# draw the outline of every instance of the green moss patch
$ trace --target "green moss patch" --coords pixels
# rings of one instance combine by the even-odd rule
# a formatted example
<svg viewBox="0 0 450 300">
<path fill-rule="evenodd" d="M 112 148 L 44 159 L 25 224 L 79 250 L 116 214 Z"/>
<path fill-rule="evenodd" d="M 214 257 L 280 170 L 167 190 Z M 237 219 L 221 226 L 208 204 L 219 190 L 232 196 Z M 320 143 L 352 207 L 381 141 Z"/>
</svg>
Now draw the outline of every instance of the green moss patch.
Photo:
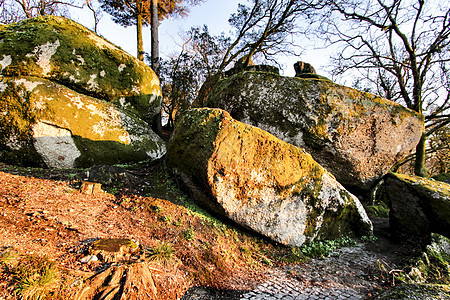
<svg viewBox="0 0 450 300">
<path fill-rule="evenodd" d="M 177 125 L 168 146 L 167 163 L 181 178 L 203 204 L 245 226 L 284 244 L 301 244 L 306 240 L 319 239 L 332 239 L 356 230 L 367 234 L 371 229 L 370 220 L 362 221 L 364 212 L 359 211 L 355 203 L 357 199 L 347 192 L 308 154 L 304 150 L 287 143 L 260 129 L 232 119 L 229 113 L 223 110 L 204 108 L 185 111 Z"/>
<path fill-rule="evenodd" d="M 383 295 L 375 298 L 381 300 L 392 300 L 397 299 L 401 300 L 414 299 L 447 299 L 450 289 L 448 285 L 441 285 L 419 284 L 401 284 L 393 287 L 387 292 L 383 293 Z"/>
<path fill-rule="evenodd" d="M 388 205 L 383 202 L 377 205 L 370 205 L 366 207 L 366 210 L 368 214 L 374 217 L 388 218 L 389 216 L 389 209 Z"/>
<path fill-rule="evenodd" d="M 1 127 L 0 140 L 3 149 L 0 157 L 3 161 L 14 164 L 17 159 L 21 160 L 20 156 L 24 155 L 22 161 L 38 161 L 38 166 L 42 166 L 42 159 L 33 159 L 38 156 L 33 147 L 32 135 L 34 125 L 39 122 L 51 127 L 66 129 L 72 136 L 78 149 L 82 155 L 76 160 L 76 165 L 80 167 L 87 167 L 98 164 L 111 164 L 137 162 L 152 158 L 159 158 L 165 150 L 164 142 L 150 130 L 150 125 L 135 116 L 117 108 L 110 103 L 77 93 L 63 86 L 44 79 L 34 77 L 12 78 L 3 78 L 4 89 L 0 94 L 1 99 L 0 106 L 0 123 Z"/>
<path fill-rule="evenodd" d="M 73 136 L 74 141 L 82 155 L 75 160 L 75 167 L 86 168 L 95 165 L 108 165 L 132 163 L 143 161 L 149 158 L 144 150 L 130 147 L 119 142 L 109 141 L 94 141 L 77 136 Z"/>
<path fill-rule="evenodd" d="M 18 22 L 6 26 L 0 30 L 0 60 L 5 57 L 10 58 L 9 64 L 2 67 L 1 75 L 10 76 L 33 76 L 51 79 L 81 93 L 109 101 L 119 101 L 123 103 L 133 104 L 143 118 L 155 113 L 154 108 L 160 106 L 161 94 L 158 78 L 148 66 L 133 57 L 89 30 L 73 21 L 61 17 L 49 16 L 44 16 Z"/>
<path fill-rule="evenodd" d="M 421 177 L 404 174 L 395 173 L 395 174 L 391 173 L 390 176 L 395 176 L 399 180 L 404 182 L 412 186 L 416 187 L 416 189 L 426 192 L 434 194 L 435 193 L 441 197 L 446 197 L 450 200 L 450 185 L 445 183 L 425 178 Z"/>
</svg>

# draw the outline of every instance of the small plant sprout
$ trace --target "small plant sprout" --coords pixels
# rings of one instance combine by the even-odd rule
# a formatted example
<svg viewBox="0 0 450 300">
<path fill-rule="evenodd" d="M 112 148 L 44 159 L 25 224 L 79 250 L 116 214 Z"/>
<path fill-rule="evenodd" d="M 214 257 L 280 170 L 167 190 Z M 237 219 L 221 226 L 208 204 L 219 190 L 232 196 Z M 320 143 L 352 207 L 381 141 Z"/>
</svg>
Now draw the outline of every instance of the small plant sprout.
<svg viewBox="0 0 450 300">
<path fill-rule="evenodd" d="M 175 250 L 173 246 L 173 244 L 169 243 L 161 242 L 161 243 L 154 247 L 146 247 L 145 250 L 145 257 L 151 261 L 159 263 L 167 267 L 173 263 L 175 255 Z"/>
<path fill-rule="evenodd" d="M 49 293 L 52 289 L 52 287 L 57 281 L 57 272 L 55 263 L 50 261 L 46 258 L 30 256 L 22 259 L 14 270 L 14 278 L 17 283 L 15 289 L 15 293 L 20 296 L 24 300 L 38 300 L 46 298 Z"/>
</svg>

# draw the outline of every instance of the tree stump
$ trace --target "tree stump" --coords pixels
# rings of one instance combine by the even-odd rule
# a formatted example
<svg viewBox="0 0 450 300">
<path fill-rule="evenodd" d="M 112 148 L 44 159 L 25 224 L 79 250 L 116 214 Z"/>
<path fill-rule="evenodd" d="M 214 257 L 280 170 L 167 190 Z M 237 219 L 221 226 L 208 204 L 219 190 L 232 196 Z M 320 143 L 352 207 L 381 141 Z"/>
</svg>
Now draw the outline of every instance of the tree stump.
<svg viewBox="0 0 450 300">
<path fill-rule="evenodd" d="M 103 193 L 103 190 L 101 189 L 101 185 L 100 183 L 88 182 L 83 182 L 81 188 L 81 193 L 84 194 L 90 195 L 94 195 L 98 194 Z"/>
</svg>

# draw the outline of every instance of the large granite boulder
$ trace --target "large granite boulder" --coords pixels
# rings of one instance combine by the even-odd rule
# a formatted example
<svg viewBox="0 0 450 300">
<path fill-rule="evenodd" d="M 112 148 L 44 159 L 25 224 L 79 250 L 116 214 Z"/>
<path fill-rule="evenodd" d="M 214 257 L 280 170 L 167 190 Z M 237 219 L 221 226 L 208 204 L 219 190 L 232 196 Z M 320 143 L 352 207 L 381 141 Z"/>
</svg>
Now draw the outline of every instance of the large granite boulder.
<svg viewBox="0 0 450 300">
<path fill-rule="evenodd" d="M 176 175 L 185 183 L 196 199 L 204 205 L 242 225 L 283 244 L 298 246 L 316 239 L 333 239 L 343 235 L 365 235 L 371 233 L 372 225 L 358 199 L 347 191 L 304 150 L 289 144 L 258 128 L 236 121 L 225 111 L 218 109 L 194 109 L 185 111 L 177 123 L 173 134 L 169 142 L 166 158 L 167 164 Z"/>
<path fill-rule="evenodd" d="M 149 67 L 79 24 L 61 17 L 44 16 L 0 27 L 0 128 L 0 159 L 9 163 L 57 168 L 88 167 L 92 165 L 126 163 L 159 158 L 166 153 L 164 142 L 152 131 L 150 123 L 157 117 L 161 102 L 161 92 L 158 78 Z"/>
<path fill-rule="evenodd" d="M 220 108 L 229 112 L 233 118 L 258 127 L 289 143 L 306 149 L 317 161 L 334 175 L 340 183 L 350 187 L 355 186 L 367 190 L 374 181 L 387 173 L 395 162 L 409 154 L 419 141 L 423 130 L 423 116 L 385 99 L 374 95 L 336 84 L 326 79 L 314 78 L 299 78 L 283 77 L 273 73 L 255 72 L 242 72 L 219 81 L 210 92 L 205 106 Z"/>
<path fill-rule="evenodd" d="M 125 110 L 119 109 L 112 104 L 92 97 L 77 93 L 66 87 L 45 79 L 33 77 L 10 78 L 0 77 L 0 124 L 2 128 L 0 132 L 0 160 L 13 164 L 19 164 L 35 166 L 44 166 L 52 168 L 63 168 L 86 167 L 102 164 L 116 164 L 158 159 L 165 154 L 165 144 L 150 128 L 149 124 Z"/>
<path fill-rule="evenodd" d="M 437 181 L 409 175 L 391 173 L 386 175 L 384 181 L 383 194 L 388 203 L 390 210 L 390 225 L 395 231 L 409 235 L 427 237 L 434 232 L 450 237 L 450 185 Z"/>
<path fill-rule="evenodd" d="M 161 92 L 158 78 L 150 67 L 76 22 L 61 17 L 49 16 L 44 16 L 26 20 L 0 27 L 0 74 L 4 76 L 33 76 L 48 79 L 68 87 L 80 93 L 111 102 L 124 109 L 130 110 L 147 122 L 151 122 L 160 109 L 161 103 Z"/>
</svg>

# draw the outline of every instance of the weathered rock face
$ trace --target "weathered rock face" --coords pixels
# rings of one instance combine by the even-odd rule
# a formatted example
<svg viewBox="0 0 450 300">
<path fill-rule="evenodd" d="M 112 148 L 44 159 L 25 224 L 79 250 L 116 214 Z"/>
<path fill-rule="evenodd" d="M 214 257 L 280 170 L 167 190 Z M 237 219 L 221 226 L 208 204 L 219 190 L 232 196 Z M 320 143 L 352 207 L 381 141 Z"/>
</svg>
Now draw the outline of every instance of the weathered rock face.
<svg viewBox="0 0 450 300">
<path fill-rule="evenodd" d="M 295 77 L 302 77 L 303 74 L 317 74 L 314 68 L 311 64 L 300 61 L 299 61 L 294 64 L 295 73 L 296 71 Z"/>
<path fill-rule="evenodd" d="M 423 116 L 385 99 L 350 88 L 335 84 L 329 80 L 282 77 L 272 73 L 252 72 L 242 72 L 219 82 L 210 93 L 206 106 L 220 108 L 229 112 L 233 118 L 258 127 L 271 133 L 289 143 L 304 148 L 323 166 L 328 170 L 344 185 L 368 188 L 374 180 L 387 173 L 395 161 L 404 157 L 416 146 L 423 130 Z"/>
<path fill-rule="evenodd" d="M 215 211 L 228 217 L 240 224 L 283 244 L 297 246 L 316 239 L 330 239 L 349 234 L 370 234 L 372 225 L 358 199 L 348 192 L 304 150 L 289 144 L 258 128 L 233 120 L 227 112 L 217 109 L 194 109 L 186 112 L 181 116 L 169 143 L 166 159 L 168 165 L 184 182 L 190 189 L 196 199 Z"/>
<path fill-rule="evenodd" d="M 60 17 L 44 16 L 0 27 L 0 124 L 0 159 L 7 162 L 61 168 L 84 167 L 100 164 L 126 163 L 159 158 L 165 153 L 165 144 L 151 129 L 149 124 L 155 117 L 160 108 L 161 94 L 158 78 L 150 68 L 133 57 L 77 23 Z"/>
<path fill-rule="evenodd" d="M 151 121 L 159 109 L 161 100 L 161 92 L 158 78 L 148 66 L 84 27 L 70 20 L 61 17 L 49 16 L 44 16 L 17 22 L 0 28 L 0 74 L 6 76 L 32 76 L 44 78 L 54 81 L 81 93 L 114 103 L 120 107 L 132 111 L 146 121 Z"/>
<path fill-rule="evenodd" d="M 77 93 L 63 86 L 44 79 L 34 77 L 10 78 L 2 77 L 0 83 L 0 123 L 2 127 L 0 134 L 0 142 L 1 146 L 0 159 L 14 164 L 20 162 L 30 165 L 39 165 L 54 168 L 62 168 L 85 167 L 101 164 L 112 164 L 134 162 L 150 159 L 156 159 L 165 154 L 165 143 L 150 129 L 150 125 L 126 111 L 117 108 L 110 103 Z"/>
<path fill-rule="evenodd" d="M 390 224 L 395 230 L 417 236 L 426 236 L 434 232 L 450 237 L 450 185 L 445 183 L 413 176 L 391 173 L 385 176 L 384 196 L 388 201 L 390 208 Z"/>
</svg>

